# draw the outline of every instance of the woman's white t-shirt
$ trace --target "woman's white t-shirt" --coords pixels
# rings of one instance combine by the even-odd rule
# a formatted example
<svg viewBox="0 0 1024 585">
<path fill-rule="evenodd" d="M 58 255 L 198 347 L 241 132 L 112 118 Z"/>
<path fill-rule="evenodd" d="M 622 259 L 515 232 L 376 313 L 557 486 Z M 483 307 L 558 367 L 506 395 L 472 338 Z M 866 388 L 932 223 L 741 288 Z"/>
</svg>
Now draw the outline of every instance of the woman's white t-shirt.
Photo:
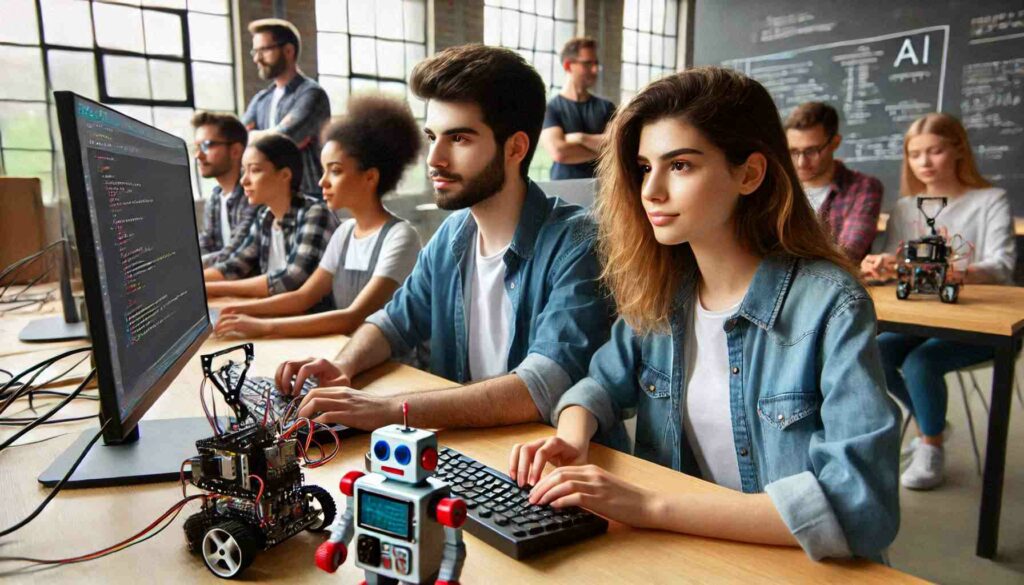
<svg viewBox="0 0 1024 585">
<path fill-rule="evenodd" d="M 380 229 L 369 235 L 358 239 L 354 235 L 355 219 L 348 219 L 336 229 L 330 240 L 324 253 L 319 266 L 334 276 L 341 269 L 364 271 L 368 269 L 372 254 L 380 234 Z M 405 221 L 398 221 L 386 234 L 372 276 L 383 276 L 402 284 L 414 267 L 421 245 L 418 233 L 412 225 Z M 340 258 L 346 237 L 350 239 L 345 259 Z"/>
</svg>

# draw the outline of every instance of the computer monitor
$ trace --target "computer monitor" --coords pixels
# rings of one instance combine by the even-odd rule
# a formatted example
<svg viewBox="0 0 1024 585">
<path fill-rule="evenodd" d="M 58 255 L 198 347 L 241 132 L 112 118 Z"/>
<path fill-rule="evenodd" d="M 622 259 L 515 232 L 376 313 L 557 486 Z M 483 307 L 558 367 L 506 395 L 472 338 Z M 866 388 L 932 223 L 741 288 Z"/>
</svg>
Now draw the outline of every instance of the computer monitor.
<svg viewBox="0 0 1024 585">
<path fill-rule="evenodd" d="M 69 194 L 100 400 L 100 422 L 104 427 L 103 444 L 94 447 L 65 486 L 80 487 L 176 479 L 182 461 L 194 453 L 194 441 L 211 433 L 204 418 L 142 421 L 143 415 L 164 392 L 211 332 L 195 219 L 189 155 L 183 140 L 73 93 L 60 91 L 54 93 L 66 167 Z M 96 431 L 88 431 L 38 479 L 47 486 L 57 483 Z"/>
</svg>

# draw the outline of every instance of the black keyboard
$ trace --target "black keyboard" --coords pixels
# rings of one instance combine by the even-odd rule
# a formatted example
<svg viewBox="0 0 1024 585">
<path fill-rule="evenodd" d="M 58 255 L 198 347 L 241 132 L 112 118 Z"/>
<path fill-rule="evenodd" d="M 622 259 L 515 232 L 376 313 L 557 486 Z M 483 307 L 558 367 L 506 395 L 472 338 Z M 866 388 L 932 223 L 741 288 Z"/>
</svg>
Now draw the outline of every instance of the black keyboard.
<svg viewBox="0 0 1024 585">
<path fill-rule="evenodd" d="M 576 507 L 559 509 L 529 504 L 529 489 L 521 488 L 507 475 L 484 465 L 463 454 L 448 448 L 440 448 L 436 475 L 450 484 L 452 493 L 466 502 L 468 515 L 465 527 L 471 534 L 512 558 L 519 559 L 603 533 L 608 529 L 607 520 Z"/>
</svg>

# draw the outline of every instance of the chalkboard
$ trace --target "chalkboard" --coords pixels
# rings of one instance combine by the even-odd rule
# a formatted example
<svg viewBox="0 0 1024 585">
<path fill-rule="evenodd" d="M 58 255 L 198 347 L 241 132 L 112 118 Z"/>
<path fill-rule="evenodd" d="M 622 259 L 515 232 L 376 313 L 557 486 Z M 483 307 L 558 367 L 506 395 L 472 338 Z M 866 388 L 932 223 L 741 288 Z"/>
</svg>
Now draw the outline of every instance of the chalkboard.
<svg viewBox="0 0 1024 585">
<path fill-rule="evenodd" d="M 840 110 L 843 143 L 836 155 L 854 168 L 881 178 L 886 188 L 886 210 L 898 196 L 903 137 L 910 122 L 924 113 L 942 111 L 959 117 L 965 124 L 982 174 L 1008 191 L 1016 215 L 1024 215 L 1024 73 L 1024 0 L 919 1 L 901 0 L 832 0 L 809 2 L 802 0 L 696 0 L 694 16 L 694 65 L 728 65 L 762 82 L 774 96 L 783 118 L 799 103 L 812 100 L 829 102 Z"/>
</svg>

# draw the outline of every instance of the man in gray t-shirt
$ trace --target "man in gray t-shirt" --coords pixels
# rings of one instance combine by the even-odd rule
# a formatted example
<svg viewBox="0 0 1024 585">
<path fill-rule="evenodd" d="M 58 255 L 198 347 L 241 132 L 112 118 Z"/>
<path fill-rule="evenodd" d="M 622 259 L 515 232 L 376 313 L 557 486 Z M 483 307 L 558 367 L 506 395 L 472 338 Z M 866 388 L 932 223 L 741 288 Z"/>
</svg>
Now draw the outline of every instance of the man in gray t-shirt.
<svg viewBox="0 0 1024 585">
<path fill-rule="evenodd" d="M 609 101 L 590 94 L 588 90 L 596 84 L 599 67 L 596 51 L 596 41 L 588 37 L 579 37 L 568 40 L 562 51 L 561 60 L 567 77 L 562 91 L 548 102 L 540 142 L 555 161 L 551 171 L 551 180 L 583 178 L 591 178 L 595 175 L 596 159 L 605 138 L 605 129 L 615 110 L 615 105 Z"/>
</svg>

